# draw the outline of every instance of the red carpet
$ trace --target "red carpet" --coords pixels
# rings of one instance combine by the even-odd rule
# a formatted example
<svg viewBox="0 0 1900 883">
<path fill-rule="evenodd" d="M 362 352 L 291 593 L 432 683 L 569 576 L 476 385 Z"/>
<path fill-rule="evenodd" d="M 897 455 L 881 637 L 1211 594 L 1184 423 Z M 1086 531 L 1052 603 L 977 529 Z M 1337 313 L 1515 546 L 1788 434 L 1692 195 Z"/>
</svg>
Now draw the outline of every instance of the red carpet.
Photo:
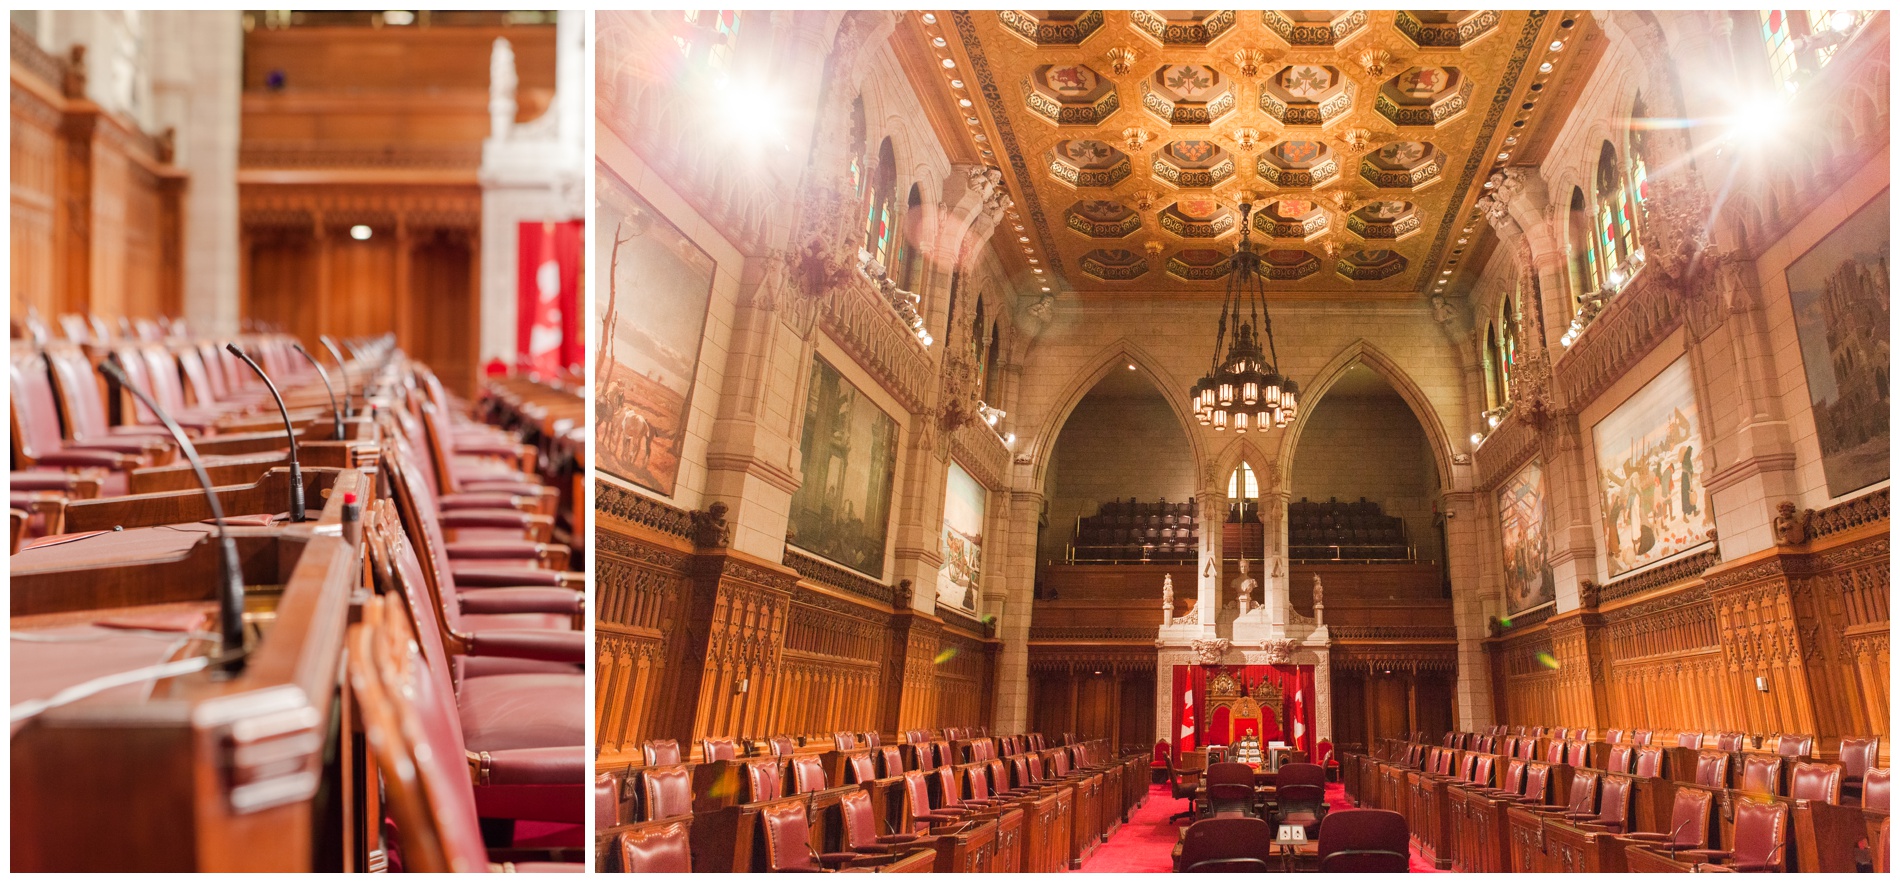
<svg viewBox="0 0 1900 883">
<path fill-rule="evenodd" d="M 1155 785 L 1150 788 L 1149 798 L 1108 841 L 1099 846 L 1081 870 L 1090 873 L 1165 873 L 1171 871 L 1171 852 L 1178 839 L 1179 824 L 1168 824 L 1168 816 L 1187 808 L 1188 800 L 1171 798 L 1168 785 Z M 1327 797 L 1331 810 L 1353 809 L 1340 784 L 1328 784 Z M 1415 873 L 1436 873 L 1414 846 L 1411 850 L 1411 870 Z"/>
</svg>

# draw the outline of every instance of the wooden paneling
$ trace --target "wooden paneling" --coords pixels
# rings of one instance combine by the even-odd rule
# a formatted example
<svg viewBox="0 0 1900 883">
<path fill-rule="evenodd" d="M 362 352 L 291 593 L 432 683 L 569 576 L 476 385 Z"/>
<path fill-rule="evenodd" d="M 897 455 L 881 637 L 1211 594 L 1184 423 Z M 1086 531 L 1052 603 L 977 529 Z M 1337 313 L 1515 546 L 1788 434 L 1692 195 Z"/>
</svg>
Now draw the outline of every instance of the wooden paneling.
<svg viewBox="0 0 1900 883">
<path fill-rule="evenodd" d="M 1885 490 L 1820 513 L 1816 525 L 1837 525 L 1803 544 L 1781 546 L 1632 591 L 1616 583 L 1585 594 L 1585 607 L 1488 640 L 1500 721 L 1514 724 L 1657 729 L 1660 742 L 1676 731 L 1813 734 L 1818 755 L 1832 758 L 1842 737 L 1877 735 L 1889 756 L 1889 527 Z"/>
<path fill-rule="evenodd" d="M 692 513 L 600 483 L 597 504 L 597 766 L 607 769 L 638 761 L 643 740 L 672 737 L 688 747 L 704 736 L 761 738 L 778 734 L 817 735 L 839 731 L 896 733 L 906 729 L 988 725 L 992 715 L 998 640 L 916 613 L 723 548 L 696 546 Z"/>
<path fill-rule="evenodd" d="M 11 309 L 17 319 L 31 306 L 49 323 L 60 313 L 96 313 L 108 319 L 179 314 L 181 308 L 180 201 L 185 175 L 171 164 L 170 146 L 86 100 L 61 60 L 45 55 L 32 41 L 15 32 L 11 73 Z"/>
<path fill-rule="evenodd" d="M 1149 750 L 1154 742 L 1156 656 L 1152 645 L 1030 644 L 1029 729 L 1053 736 L 1071 732 L 1081 739 L 1105 739 L 1115 751 L 1136 752 Z"/>
</svg>

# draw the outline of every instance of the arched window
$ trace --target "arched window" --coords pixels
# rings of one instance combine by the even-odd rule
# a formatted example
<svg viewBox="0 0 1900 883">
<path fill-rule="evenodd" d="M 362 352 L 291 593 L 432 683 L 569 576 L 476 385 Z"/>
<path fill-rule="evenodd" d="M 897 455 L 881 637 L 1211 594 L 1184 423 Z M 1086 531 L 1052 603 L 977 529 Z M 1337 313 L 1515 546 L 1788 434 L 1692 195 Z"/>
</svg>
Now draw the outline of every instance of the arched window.
<svg viewBox="0 0 1900 883">
<path fill-rule="evenodd" d="M 1627 265 L 1633 245 L 1632 227 L 1629 219 L 1632 209 L 1615 149 L 1610 142 L 1604 141 L 1601 146 L 1597 174 L 1597 215 L 1602 254 L 1613 273 L 1606 275 L 1612 283 L 1620 285 L 1628 274 Z"/>
<path fill-rule="evenodd" d="M 986 332 L 986 312 L 984 298 L 979 295 L 976 302 L 973 320 L 970 327 L 970 346 L 977 372 L 977 389 L 986 389 L 987 371 L 989 364 L 987 346 L 989 338 Z"/>
<path fill-rule="evenodd" d="M 1573 187 L 1569 210 L 1568 239 L 1568 252 L 1573 300 L 1578 302 L 1599 291 L 1601 278 L 1594 226 L 1586 199 L 1580 187 Z"/>
<path fill-rule="evenodd" d="M 1759 10 L 1760 30 L 1771 76 L 1776 86 L 1788 94 L 1797 92 L 1804 81 L 1826 66 L 1854 33 L 1871 18 L 1876 10 Z"/>
<path fill-rule="evenodd" d="M 1000 349 L 1000 324 L 993 322 L 990 327 L 987 351 L 983 370 L 982 401 L 989 403 L 996 403 L 998 396 L 995 387 L 998 381 L 996 372 Z"/>
<path fill-rule="evenodd" d="M 1486 410 L 1494 409 L 1505 403 L 1499 372 L 1503 360 L 1499 347 L 1496 322 L 1487 325 L 1483 363 L 1486 401 Z"/>
<path fill-rule="evenodd" d="M 1257 481 L 1255 474 L 1249 465 L 1244 461 L 1231 473 L 1227 489 L 1227 498 L 1237 500 L 1257 500 L 1259 493 Z"/>
<path fill-rule="evenodd" d="M 1504 302 L 1503 311 L 1498 323 L 1499 331 L 1498 347 L 1499 361 L 1498 378 L 1500 383 L 1499 396 L 1500 404 L 1508 404 L 1512 397 L 1512 383 L 1515 372 L 1515 359 L 1517 347 L 1517 315 L 1513 298 L 1507 297 Z"/>
<path fill-rule="evenodd" d="M 888 269 L 891 265 L 892 249 L 896 239 L 897 222 L 895 201 L 896 165 L 891 140 L 887 137 L 881 143 L 876 164 L 871 173 L 872 187 L 867 213 L 864 250 L 880 265 Z"/>
<path fill-rule="evenodd" d="M 1647 130 L 1648 122 L 1646 106 L 1639 92 L 1632 107 L 1628 144 L 1628 179 L 1631 201 L 1635 208 L 1630 219 L 1636 229 L 1637 241 L 1641 241 L 1649 194 L 1647 174 Z"/>
<path fill-rule="evenodd" d="M 905 229 L 899 230 L 896 263 L 899 288 L 914 292 L 920 281 L 917 277 L 918 249 L 915 240 L 922 232 L 917 228 L 921 221 L 922 194 L 918 184 L 913 184 L 907 197 L 904 218 Z"/>
<path fill-rule="evenodd" d="M 738 10 L 686 10 L 680 13 L 684 25 L 674 36 L 675 43 L 685 57 L 689 67 L 695 70 L 720 74 L 729 69 L 738 36 L 742 12 Z"/>
</svg>

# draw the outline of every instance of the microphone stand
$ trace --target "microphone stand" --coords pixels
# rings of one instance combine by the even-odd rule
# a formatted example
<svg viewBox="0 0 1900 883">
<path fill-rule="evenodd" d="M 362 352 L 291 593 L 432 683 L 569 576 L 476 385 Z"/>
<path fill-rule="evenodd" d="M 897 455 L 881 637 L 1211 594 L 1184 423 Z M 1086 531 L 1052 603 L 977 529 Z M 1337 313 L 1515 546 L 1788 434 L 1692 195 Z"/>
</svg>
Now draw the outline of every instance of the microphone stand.
<svg viewBox="0 0 1900 883">
<path fill-rule="evenodd" d="M 294 523 L 306 521 L 304 490 L 298 455 L 297 436 L 286 406 L 273 382 L 257 363 L 234 342 L 227 344 L 227 350 L 241 359 L 263 380 L 278 405 L 285 426 L 289 444 L 290 494 L 290 521 Z"/>
<path fill-rule="evenodd" d="M 99 370 L 130 392 L 155 414 L 172 436 L 193 470 L 205 493 L 209 510 L 218 530 L 218 538 L 223 564 L 221 575 L 223 584 L 218 593 L 221 648 L 219 665 L 227 673 L 236 673 L 245 667 L 243 614 L 244 604 L 244 586 L 235 543 L 229 533 L 218 495 L 191 441 L 166 411 L 144 391 L 132 384 L 120 364 L 116 354 L 111 354 L 99 366 Z"/>
<path fill-rule="evenodd" d="M 316 370 L 325 387 L 332 405 L 335 436 L 335 440 L 340 441 L 345 440 L 345 433 L 343 425 L 343 412 L 339 410 L 334 390 L 325 371 L 318 360 L 299 343 L 292 343 L 293 349 L 311 363 Z"/>
<path fill-rule="evenodd" d="M 319 340 L 337 362 L 344 389 L 344 413 L 347 420 L 354 417 L 353 407 L 351 401 L 351 390 L 345 362 L 334 340 L 329 335 L 320 335 Z"/>
</svg>

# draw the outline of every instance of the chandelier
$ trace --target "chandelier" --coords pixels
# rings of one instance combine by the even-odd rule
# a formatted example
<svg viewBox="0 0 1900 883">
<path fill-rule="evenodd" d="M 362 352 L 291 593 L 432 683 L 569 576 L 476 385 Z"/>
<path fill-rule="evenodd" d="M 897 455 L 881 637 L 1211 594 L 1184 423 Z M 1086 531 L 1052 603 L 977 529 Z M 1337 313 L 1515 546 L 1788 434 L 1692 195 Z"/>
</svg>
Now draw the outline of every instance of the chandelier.
<svg viewBox="0 0 1900 883">
<path fill-rule="evenodd" d="M 1250 238 L 1252 202 L 1244 201 L 1239 205 L 1241 238 L 1230 261 L 1230 269 L 1209 372 L 1190 391 L 1193 412 L 1202 425 L 1211 425 L 1217 432 L 1232 429 L 1238 433 L 1286 426 L 1297 414 L 1298 383 L 1279 373 L 1267 305 L 1261 256 L 1253 250 Z"/>
</svg>

